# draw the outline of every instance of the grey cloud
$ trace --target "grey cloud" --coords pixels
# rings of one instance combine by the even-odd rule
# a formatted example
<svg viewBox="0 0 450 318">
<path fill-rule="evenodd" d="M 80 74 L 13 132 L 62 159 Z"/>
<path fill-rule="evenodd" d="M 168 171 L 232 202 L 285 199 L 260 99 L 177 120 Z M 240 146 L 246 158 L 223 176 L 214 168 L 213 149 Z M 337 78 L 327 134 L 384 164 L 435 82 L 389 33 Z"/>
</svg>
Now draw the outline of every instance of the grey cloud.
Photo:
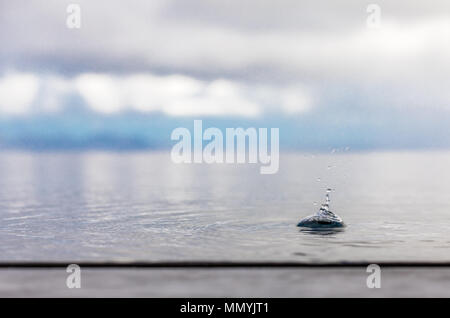
<svg viewBox="0 0 450 318">
<path fill-rule="evenodd" d="M 245 78 L 252 80 L 298 80 L 331 77 L 350 71 L 359 60 L 362 65 L 374 62 L 371 52 L 376 44 L 365 43 L 368 47 L 366 51 L 356 52 L 359 39 L 353 34 L 365 31 L 366 9 L 367 3 L 351 0 L 337 2 L 329 1 L 208 1 L 204 0 L 184 1 L 78 1 L 82 9 L 82 28 L 78 30 L 69 30 L 65 27 L 66 3 L 59 1 L 19 1 L 1 3 L 0 19 L 2 23 L 0 30 L 0 41 L 7 43 L 0 54 L 3 68 L 45 69 L 74 73 L 84 71 L 134 72 L 138 70 L 165 73 L 187 73 L 195 76 L 210 77 L 223 76 Z M 445 12 L 450 13 L 450 4 L 446 1 L 435 1 L 432 6 L 420 1 L 378 1 L 382 9 L 382 18 L 391 21 L 397 21 L 406 28 L 423 21 L 445 17 Z"/>
<path fill-rule="evenodd" d="M 279 88 L 288 85 L 300 83 L 314 90 L 319 97 L 320 107 L 332 109 L 350 103 L 363 112 L 372 108 L 409 107 L 445 108 L 449 104 L 450 96 L 446 91 L 450 81 L 447 75 L 450 70 L 449 54 L 450 2 L 441 0 L 430 3 L 418 0 L 410 1 L 375 1 L 381 6 L 383 26 L 380 31 L 370 31 L 365 27 L 367 2 L 353 0 L 339 1 L 298 1 L 292 0 L 270 1 L 212 1 L 208 0 L 176 1 L 165 0 L 157 1 L 79 0 L 82 10 L 82 29 L 69 31 L 65 25 L 67 3 L 61 1 L 0 1 L 0 39 L 4 44 L 0 53 L 0 73 L 15 70 L 37 73 L 61 74 L 65 77 L 74 77 L 81 73 L 92 72 L 108 73 L 118 76 L 142 72 L 160 75 L 179 74 L 208 81 L 224 78 L 241 82 L 260 83 Z M 350 111 L 345 115 L 352 116 Z"/>
</svg>

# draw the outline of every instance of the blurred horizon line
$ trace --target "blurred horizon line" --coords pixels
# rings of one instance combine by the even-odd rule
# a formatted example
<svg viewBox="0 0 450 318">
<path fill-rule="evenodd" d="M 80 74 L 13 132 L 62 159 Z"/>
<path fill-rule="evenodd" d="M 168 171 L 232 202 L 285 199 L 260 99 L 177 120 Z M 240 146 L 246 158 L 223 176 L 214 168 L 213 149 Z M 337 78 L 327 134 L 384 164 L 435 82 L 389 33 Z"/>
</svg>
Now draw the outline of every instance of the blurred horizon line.
<svg viewBox="0 0 450 318">
<path fill-rule="evenodd" d="M 444 133 L 448 122 L 443 116 L 439 121 L 435 119 L 427 123 L 427 118 L 405 128 L 401 120 L 401 112 L 397 114 L 392 113 L 391 120 L 382 122 L 373 117 L 363 118 L 355 122 L 332 120 L 336 118 L 333 113 L 327 117 L 313 112 L 299 116 L 269 116 L 257 118 L 221 117 L 174 117 L 161 114 L 146 115 L 135 113 L 115 115 L 98 115 L 90 113 L 59 114 L 22 117 L 0 117 L 0 149 L 13 149 L 38 151 L 53 150 L 97 150 L 120 151 L 159 150 L 169 149 L 176 143 L 169 138 L 175 128 L 184 127 L 193 132 L 193 120 L 203 119 L 203 131 L 209 127 L 216 127 L 224 132 L 226 128 L 280 128 L 280 151 L 312 151 L 323 152 L 346 149 L 350 151 L 395 150 L 450 150 L 450 141 Z"/>
</svg>

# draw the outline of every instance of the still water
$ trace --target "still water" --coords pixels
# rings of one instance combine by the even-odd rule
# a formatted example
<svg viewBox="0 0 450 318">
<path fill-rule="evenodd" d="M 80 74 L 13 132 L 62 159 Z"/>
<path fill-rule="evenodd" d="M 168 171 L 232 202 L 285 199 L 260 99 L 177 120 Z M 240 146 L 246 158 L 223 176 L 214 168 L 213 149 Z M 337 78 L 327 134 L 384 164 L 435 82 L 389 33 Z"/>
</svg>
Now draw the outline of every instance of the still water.
<svg viewBox="0 0 450 318">
<path fill-rule="evenodd" d="M 245 260 L 289 260 L 315 262 L 342 261 L 382 261 L 391 260 L 414 261 L 450 260 L 450 152 L 398 152 L 307 154 L 303 153 L 281 153 L 279 173 L 272 175 L 260 175 L 259 165 L 245 164 L 173 164 L 168 151 L 119 153 L 109 152 L 0 152 L 0 261 L 72 261 Z M 296 225 L 302 217 L 315 213 L 323 202 L 326 188 L 332 188 L 330 209 L 342 217 L 347 226 L 340 232 L 319 232 L 301 231 Z"/>
</svg>

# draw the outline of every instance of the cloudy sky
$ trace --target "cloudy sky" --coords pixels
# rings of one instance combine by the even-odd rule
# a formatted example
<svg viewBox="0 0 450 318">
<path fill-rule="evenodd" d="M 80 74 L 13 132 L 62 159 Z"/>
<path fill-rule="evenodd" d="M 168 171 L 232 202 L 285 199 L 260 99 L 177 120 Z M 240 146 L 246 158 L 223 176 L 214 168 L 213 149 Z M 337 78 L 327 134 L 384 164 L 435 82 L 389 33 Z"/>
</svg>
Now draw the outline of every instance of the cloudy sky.
<svg viewBox="0 0 450 318">
<path fill-rule="evenodd" d="M 69 29 L 67 25 L 69 1 L 43 0 L 0 1 L 0 145 L 51 147 L 94 145 L 101 146 L 139 145 L 143 147 L 162 146 L 170 143 L 170 130 L 182 124 L 192 123 L 193 118 L 207 120 L 211 125 L 234 127 L 238 125 L 280 127 L 281 143 L 290 148 L 318 148 L 350 147 L 355 149 L 388 148 L 446 148 L 450 147 L 450 52 L 450 1 L 385 1 L 369 2 L 352 0 L 338 1 L 259 0 L 129 1 L 104 0 L 76 1 L 81 9 L 81 28 Z M 381 9 L 379 24 L 373 24 L 372 13 L 371 2 Z"/>
</svg>

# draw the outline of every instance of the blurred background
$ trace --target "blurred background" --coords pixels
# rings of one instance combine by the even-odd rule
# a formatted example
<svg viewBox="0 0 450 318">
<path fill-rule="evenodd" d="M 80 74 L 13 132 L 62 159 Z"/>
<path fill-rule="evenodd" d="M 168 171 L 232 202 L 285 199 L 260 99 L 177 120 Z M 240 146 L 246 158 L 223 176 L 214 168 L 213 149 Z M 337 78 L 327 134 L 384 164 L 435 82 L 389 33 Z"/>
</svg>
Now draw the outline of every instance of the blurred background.
<svg viewBox="0 0 450 318">
<path fill-rule="evenodd" d="M 281 150 L 328 150 L 341 147 L 353 150 L 392 149 L 447 149 L 450 145 L 449 87 L 450 83 L 450 2 L 434 1 L 432 6 L 423 1 L 377 1 L 380 21 L 375 27 L 367 24 L 374 12 L 365 1 L 279 1 L 251 0 L 237 1 L 119 1 L 113 0 L 79 1 L 81 28 L 67 28 L 67 20 L 74 11 L 67 12 L 68 1 L 19 1 L 0 1 L 0 149 L 159 149 L 171 147 L 170 132 L 178 126 L 191 127 L 193 119 L 204 119 L 204 127 L 280 127 Z"/>
</svg>

